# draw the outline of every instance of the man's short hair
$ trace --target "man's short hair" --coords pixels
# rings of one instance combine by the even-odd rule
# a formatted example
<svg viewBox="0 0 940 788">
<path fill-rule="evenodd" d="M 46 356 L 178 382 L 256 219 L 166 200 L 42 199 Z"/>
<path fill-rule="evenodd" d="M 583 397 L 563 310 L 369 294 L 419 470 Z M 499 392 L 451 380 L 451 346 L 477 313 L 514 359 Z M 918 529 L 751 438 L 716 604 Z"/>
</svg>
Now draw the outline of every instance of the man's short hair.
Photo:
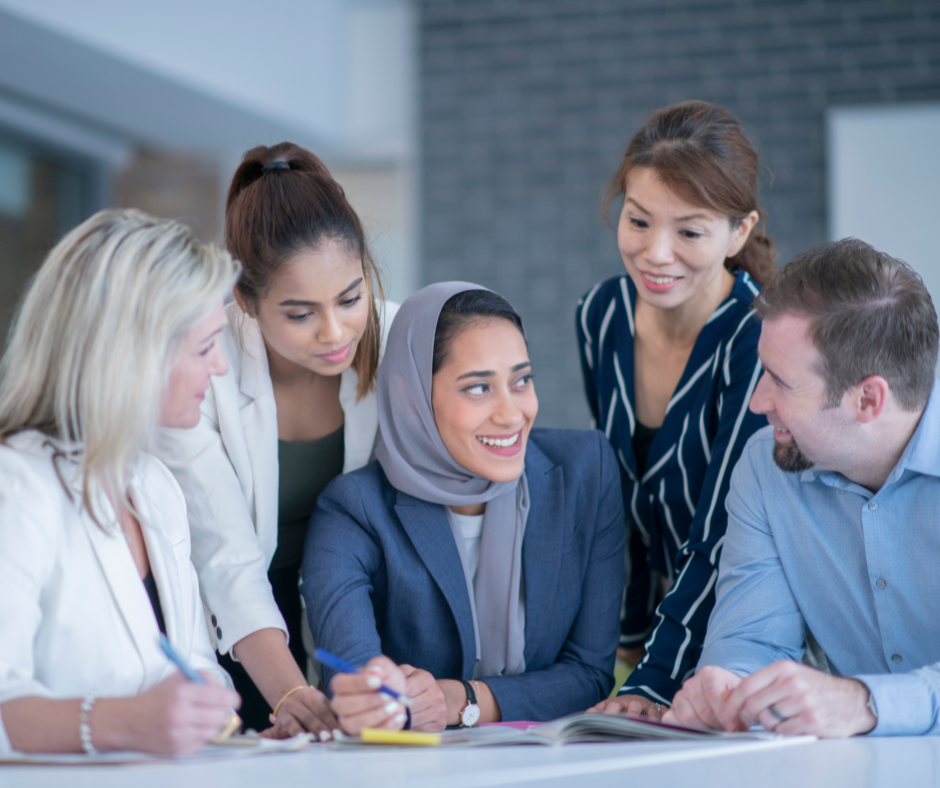
<svg viewBox="0 0 940 788">
<path fill-rule="evenodd" d="M 766 321 L 788 314 L 810 318 L 810 338 L 822 357 L 819 372 L 827 387 L 827 407 L 836 407 L 845 392 L 873 374 L 884 378 L 902 408 L 910 412 L 925 407 L 932 389 L 938 357 L 940 330 L 933 302 L 919 275 L 908 265 L 853 237 L 820 244 L 801 254 L 780 270 L 755 301 L 756 313 Z"/>
</svg>

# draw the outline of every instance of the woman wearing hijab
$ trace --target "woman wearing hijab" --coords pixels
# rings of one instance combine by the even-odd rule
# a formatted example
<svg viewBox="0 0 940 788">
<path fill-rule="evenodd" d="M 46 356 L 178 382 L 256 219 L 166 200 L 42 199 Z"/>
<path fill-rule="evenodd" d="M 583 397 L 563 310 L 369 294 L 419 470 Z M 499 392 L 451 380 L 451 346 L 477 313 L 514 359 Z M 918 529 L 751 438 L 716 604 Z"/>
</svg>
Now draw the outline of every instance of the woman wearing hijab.
<svg viewBox="0 0 940 788">
<path fill-rule="evenodd" d="M 617 462 L 607 441 L 596 431 L 531 430 L 538 408 L 521 319 L 503 298 L 474 284 L 451 282 L 426 287 L 404 302 L 391 328 L 377 389 L 380 436 L 375 463 L 335 479 L 321 495 L 309 527 L 303 566 L 303 591 L 316 644 L 358 667 L 370 663 L 373 673 L 335 676 L 323 666 L 324 684 L 332 689 L 334 710 L 348 733 L 366 727 L 431 729 L 501 720 L 547 720 L 591 706 L 610 692 L 624 580 L 624 517 Z M 381 679 L 413 698 L 409 722 L 403 707 L 374 691 Z"/>
</svg>

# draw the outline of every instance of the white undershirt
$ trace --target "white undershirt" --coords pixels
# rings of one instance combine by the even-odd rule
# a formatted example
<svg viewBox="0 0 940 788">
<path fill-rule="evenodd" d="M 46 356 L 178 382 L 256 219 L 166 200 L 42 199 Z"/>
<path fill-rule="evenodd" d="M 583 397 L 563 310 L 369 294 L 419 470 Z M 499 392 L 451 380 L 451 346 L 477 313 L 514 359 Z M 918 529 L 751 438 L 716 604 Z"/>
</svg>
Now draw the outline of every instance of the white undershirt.
<svg viewBox="0 0 940 788">
<path fill-rule="evenodd" d="M 461 515 L 451 510 L 452 515 L 460 527 L 464 542 L 464 547 L 470 575 L 471 585 L 475 582 L 476 576 L 480 561 L 480 552 L 484 515 Z"/>
</svg>

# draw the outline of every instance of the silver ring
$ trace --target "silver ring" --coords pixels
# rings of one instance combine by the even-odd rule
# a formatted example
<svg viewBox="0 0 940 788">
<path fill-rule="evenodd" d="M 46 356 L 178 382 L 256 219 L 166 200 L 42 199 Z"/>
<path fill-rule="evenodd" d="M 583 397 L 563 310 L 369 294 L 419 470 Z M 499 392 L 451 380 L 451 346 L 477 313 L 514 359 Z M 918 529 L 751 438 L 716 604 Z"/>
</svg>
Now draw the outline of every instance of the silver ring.
<svg viewBox="0 0 940 788">
<path fill-rule="evenodd" d="M 778 711 L 772 703 L 767 709 L 776 720 L 781 723 L 788 719 Z"/>
</svg>

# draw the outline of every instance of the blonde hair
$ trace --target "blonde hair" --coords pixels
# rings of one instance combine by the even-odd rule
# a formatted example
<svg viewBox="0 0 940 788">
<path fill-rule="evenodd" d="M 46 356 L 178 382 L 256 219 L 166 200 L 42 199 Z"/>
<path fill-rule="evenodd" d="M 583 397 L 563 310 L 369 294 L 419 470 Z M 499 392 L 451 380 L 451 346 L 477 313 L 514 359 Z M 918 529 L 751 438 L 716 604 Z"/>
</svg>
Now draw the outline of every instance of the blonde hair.
<svg viewBox="0 0 940 788">
<path fill-rule="evenodd" d="M 87 512 L 101 525 L 96 505 L 102 493 L 112 493 L 115 510 L 121 502 L 133 511 L 127 494 L 128 475 L 136 457 L 159 424 L 161 405 L 171 369 L 183 338 L 235 286 L 241 267 L 225 250 L 198 242 L 189 228 L 177 222 L 154 218 L 136 210 L 108 210 L 99 212 L 71 231 L 51 250 L 20 304 L 0 366 L 0 442 L 24 430 L 37 430 L 60 442 L 59 452 L 75 459 L 82 477 L 82 499 Z"/>
</svg>

